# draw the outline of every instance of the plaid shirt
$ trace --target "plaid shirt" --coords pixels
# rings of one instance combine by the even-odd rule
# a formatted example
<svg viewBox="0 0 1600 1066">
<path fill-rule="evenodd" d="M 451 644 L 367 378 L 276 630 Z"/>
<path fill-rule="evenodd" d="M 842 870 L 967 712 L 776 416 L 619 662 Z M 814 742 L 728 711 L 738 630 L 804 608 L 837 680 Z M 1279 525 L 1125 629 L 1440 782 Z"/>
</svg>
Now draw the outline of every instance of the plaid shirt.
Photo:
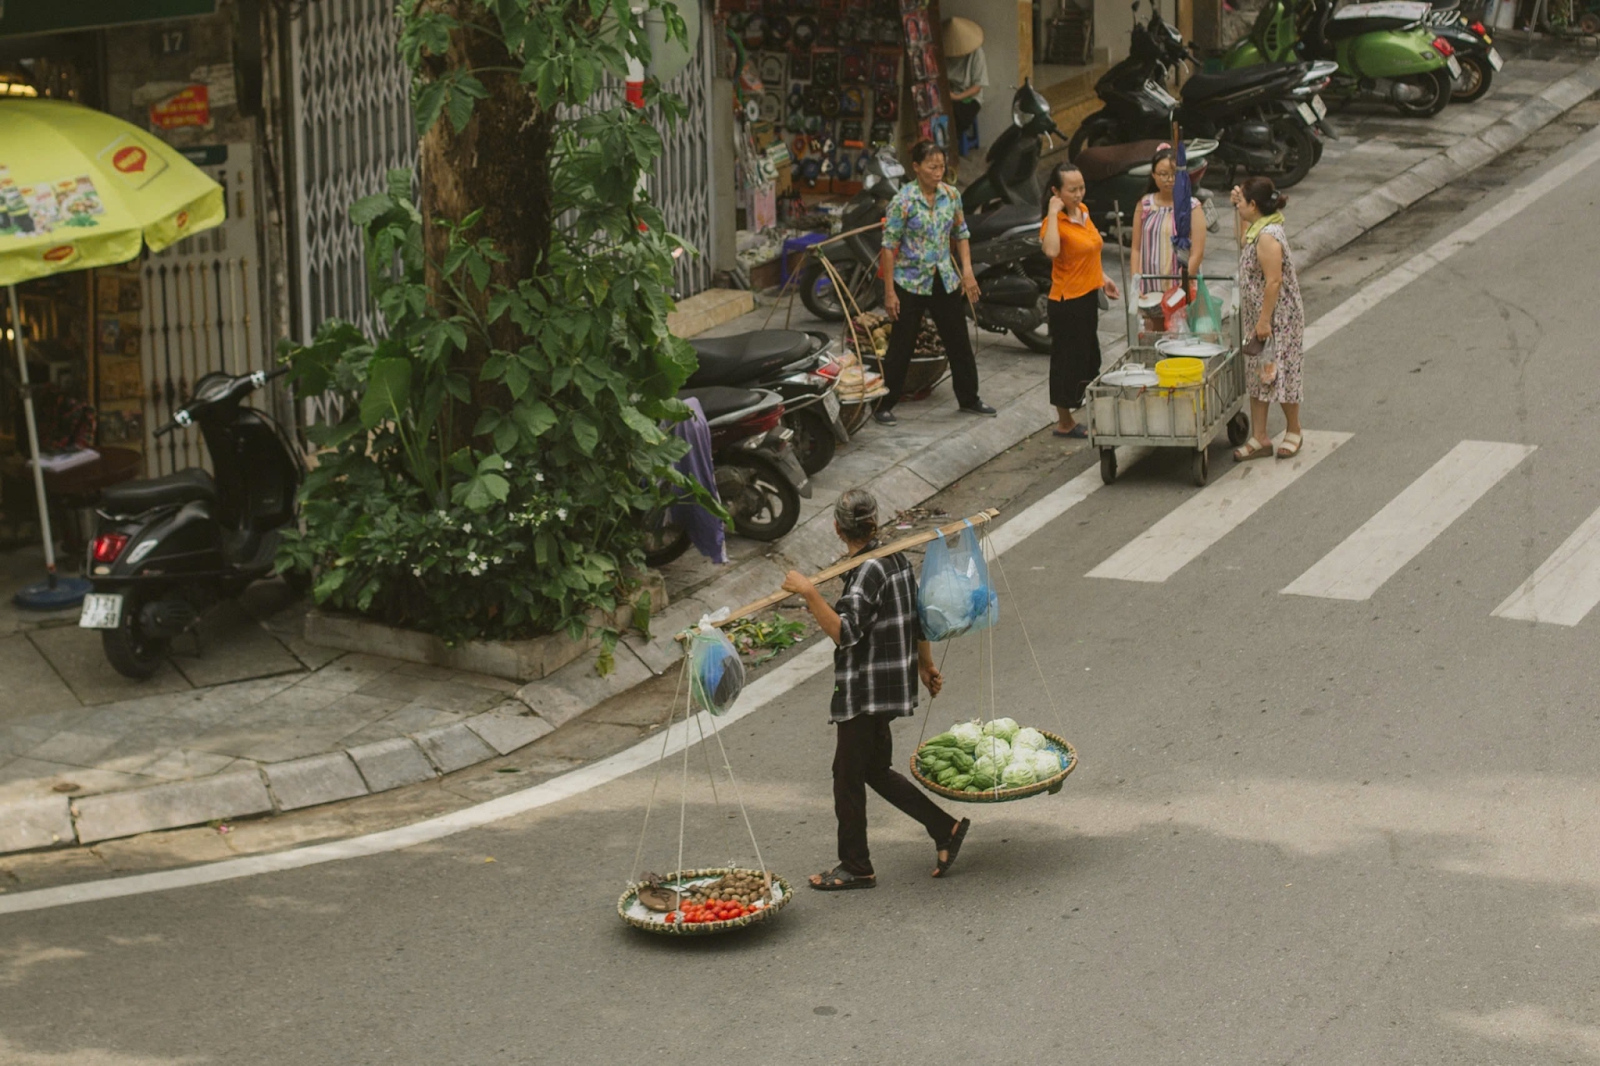
<svg viewBox="0 0 1600 1066">
<path fill-rule="evenodd" d="M 915 709 L 918 692 L 918 646 L 922 636 L 916 601 L 916 581 L 911 565 L 901 553 L 866 562 L 846 577 L 844 591 L 835 606 L 842 625 L 834 657 L 836 682 L 830 710 L 830 721 L 838 723 L 866 714 L 909 716 Z"/>
</svg>

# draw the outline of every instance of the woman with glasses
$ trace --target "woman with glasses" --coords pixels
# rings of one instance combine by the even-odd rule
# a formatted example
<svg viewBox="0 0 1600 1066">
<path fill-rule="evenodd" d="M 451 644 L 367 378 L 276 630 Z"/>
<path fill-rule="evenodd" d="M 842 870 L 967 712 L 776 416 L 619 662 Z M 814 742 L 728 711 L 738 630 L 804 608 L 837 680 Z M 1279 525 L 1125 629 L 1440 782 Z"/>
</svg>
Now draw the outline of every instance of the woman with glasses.
<svg viewBox="0 0 1600 1066">
<path fill-rule="evenodd" d="M 1167 291 L 1175 282 L 1140 275 L 1178 275 L 1179 267 L 1172 241 L 1175 234 L 1174 205 L 1173 195 L 1177 176 L 1176 152 L 1171 146 L 1163 143 L 1152 158 L 1150 183 L 1147 192 L 1136 207 L 1132 230 L 1134 237 L 1131 260 L 1138 295 Z M 1205 251 L 1206 231 L 1204 210 L 1200 201 L 1192 196 L 1189 229 L 1190 248 L 1188 272 L 1192 276 L 1199 275 Z M 1163 327 L 1158 313 L 1146 324 L 1149 329 L 1160 331 Z"/>
</svg>

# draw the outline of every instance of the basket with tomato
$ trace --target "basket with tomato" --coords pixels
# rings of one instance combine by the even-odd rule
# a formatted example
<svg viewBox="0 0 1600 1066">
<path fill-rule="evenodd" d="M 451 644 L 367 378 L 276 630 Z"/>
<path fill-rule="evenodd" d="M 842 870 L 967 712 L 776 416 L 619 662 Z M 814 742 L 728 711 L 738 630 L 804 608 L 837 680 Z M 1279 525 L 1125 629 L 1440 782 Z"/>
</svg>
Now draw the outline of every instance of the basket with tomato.
<svg viewBox="0 0 1600 1066">
<path fill-rule="evenodd" d="M 766 920 L 786 905 L 792 895 L 787 883 L 778 875 L 743 869 L 718 868 L 682 871 L 659 877 L 652 875 L 630 885 L 618 901 L 618 914 L 630 925 L 649 932 L 673 935 L 692 935 L 726 932 Z"/>
</svg>

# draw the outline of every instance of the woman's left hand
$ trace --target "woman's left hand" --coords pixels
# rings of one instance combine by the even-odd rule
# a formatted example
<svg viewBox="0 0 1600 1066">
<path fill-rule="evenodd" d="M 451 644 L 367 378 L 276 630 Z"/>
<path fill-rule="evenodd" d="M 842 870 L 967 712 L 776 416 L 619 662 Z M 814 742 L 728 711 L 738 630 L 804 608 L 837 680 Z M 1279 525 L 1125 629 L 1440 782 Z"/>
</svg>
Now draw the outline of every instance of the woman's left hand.
<svg viewBox="0 0 1600 1066">
<path fill-rule="evenodd" d="M 1118 300 L 1122 297 L 1119 287 L 1114 281 L 1107 279 L 1104 284 L 1104 290 L 1110 300 Z"/>
<path fill-rule="evenodd" d="M 969 299 L 975 302 L 979 299 L 980 291 L 978 283 L 972 271 L 969 269 L 962 274 L 962 287 L 964 292 Z"/>
</svg>

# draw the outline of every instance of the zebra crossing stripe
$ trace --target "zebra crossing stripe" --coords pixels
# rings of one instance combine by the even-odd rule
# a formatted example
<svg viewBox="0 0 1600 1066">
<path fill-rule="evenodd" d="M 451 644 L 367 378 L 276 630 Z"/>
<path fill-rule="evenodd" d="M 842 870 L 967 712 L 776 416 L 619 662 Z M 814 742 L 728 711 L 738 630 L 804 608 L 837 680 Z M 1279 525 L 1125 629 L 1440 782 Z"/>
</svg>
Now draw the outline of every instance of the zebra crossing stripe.
<svg viewBox="0 0 1600 1066">
<path fill-rule="evenodd" d="M 1543 563 L 1525 583 L 1492 612 L 1492 616 L 1575 627 L 1600 601 L 1600 510 L 1597 510 Z"/>
<path fill-rule="evenodd" d="M 1491 488 L 1535 450 L 1535 446 L 1494 442 L 1462 441 L 1345 540 L 1284 589 L 1282 593 L 1345 600 L 1365 600 L 1422 551 Z"/>
<path fill-rule="evenodd" d="M 1162 583 L 1214 544 L 1353 436 L 1349 433 L 1313 430 L 1305 432 L 1301 452 L 1291 460 L 1264 459 L 1241 464 L 1183 503 L 1090 572 L 1088 577 Z"/>
</svg>

